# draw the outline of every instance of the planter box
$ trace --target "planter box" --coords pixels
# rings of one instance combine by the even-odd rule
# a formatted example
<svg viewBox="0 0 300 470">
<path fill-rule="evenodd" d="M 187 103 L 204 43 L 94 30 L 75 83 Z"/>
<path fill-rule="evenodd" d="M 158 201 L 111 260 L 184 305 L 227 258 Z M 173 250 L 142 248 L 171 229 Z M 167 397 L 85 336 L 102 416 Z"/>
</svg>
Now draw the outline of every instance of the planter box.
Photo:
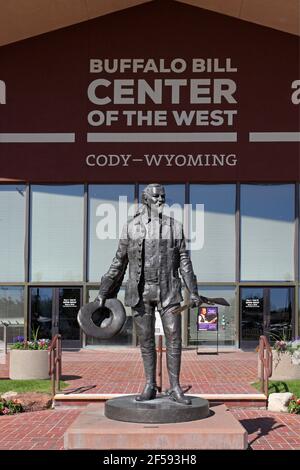
<svg viewBox="0 0 300 470">
<path fill-rule="evenodd" d="M 272 380 L 276 380 L 280 381 L 300 379 L 300 365 L 296 365 L 292 363 L 292 357 L 288 352 L 279 353 L 272 349 L 273 361 L 273 365 L 272 376 L 268 379 Z M 260 378 L 260 370 L 261 366 L 259 358 L 258 359 L 258 378 Z"/>
<path fill-rule="evenodd" d="M 9 371 L 9 378 L 15 380 L 45 379 L 49 379 L 49 354 L 48 350 L 21 350 L 13 349 L 10 350 Z"/>
</svg>

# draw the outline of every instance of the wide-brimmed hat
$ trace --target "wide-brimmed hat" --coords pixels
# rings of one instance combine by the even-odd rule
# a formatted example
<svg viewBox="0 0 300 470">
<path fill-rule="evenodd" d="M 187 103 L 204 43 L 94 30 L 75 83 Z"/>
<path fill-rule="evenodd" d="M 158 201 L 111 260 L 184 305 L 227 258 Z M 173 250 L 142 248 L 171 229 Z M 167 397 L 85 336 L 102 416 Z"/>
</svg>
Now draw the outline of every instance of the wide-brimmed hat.
<svg viewBox="0 0 300 470">
<path fill-rule="evenodd" d="M 126 313 L 123 304 L 116 298 L 112 298 L 105 301 L 105 306 L 101 307 L 99 302 L 97 300 L 82 306 L 78 313 L 77 319 L 81 328 L 86 335 L 101 339 L 107 339 L 111 338 L 119 333 L 124 325 L 126 320 Z"/>
</svg>

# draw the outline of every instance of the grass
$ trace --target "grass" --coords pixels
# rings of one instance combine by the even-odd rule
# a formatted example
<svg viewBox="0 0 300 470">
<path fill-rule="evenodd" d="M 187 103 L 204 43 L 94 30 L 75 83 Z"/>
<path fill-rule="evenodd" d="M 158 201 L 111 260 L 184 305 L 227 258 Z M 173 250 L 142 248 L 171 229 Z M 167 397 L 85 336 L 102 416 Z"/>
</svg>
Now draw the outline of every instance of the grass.
<svg viewBox="0 0 300 470">
<path fill-rule="evenodd" d="M 30 392 L 34 392 L 51 393 L 52 389 L 51 381 L 47 379 L 45 380 L 20 380 L 0 379 L 0 395 L 9 391 L 14 391 L 20 393 Z M 61 389 L 66 388 L 69 384 L 61 380 L 60 383 Z"/>
<path fill-rule="evenodd" d="M 285 381 L 270 381 L 269 384 L 269 393 L 277 393 L 290 392 L 297 396 L 299 399 L 300 397 L 300 380 L 289 380 Z M 258 382 L 251 384 L 258 390 L 260 390 L 260 382 Z"/>
</svg>

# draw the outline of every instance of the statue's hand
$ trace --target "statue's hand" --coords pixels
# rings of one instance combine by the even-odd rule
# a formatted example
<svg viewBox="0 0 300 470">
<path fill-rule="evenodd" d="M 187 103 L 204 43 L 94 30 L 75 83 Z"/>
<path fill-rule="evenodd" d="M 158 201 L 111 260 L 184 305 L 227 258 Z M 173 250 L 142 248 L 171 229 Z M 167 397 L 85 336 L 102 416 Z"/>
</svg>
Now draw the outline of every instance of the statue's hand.
<svg viewBox="0 0 300 470">
<path fill-rule="evenodd" d="M 200 302 L 199 306 L 203 304 L 210 304 L 210 303 L 209 299 L 204 296 L 201 296 L 200 294 L 199 299 L 200 297 Z"/>
<path fill-rule="evenodd" d="M 201 302 L 201 297 L 198 296 L 200 295 L 195 294 L 191 294 L 190 297 L 190 308 L 200 307 L 199 306 L 201 305 L 202 301 Z"/>
<path fill-rule="evenodd" d="M 96 298 L 95 299 L 96 302 L 99 302 L 100 305 L 98 306 L 102 308 L 103 306 L 104 308 L 105 302 L 106 299 L 98 294 Z"/>
</svg>

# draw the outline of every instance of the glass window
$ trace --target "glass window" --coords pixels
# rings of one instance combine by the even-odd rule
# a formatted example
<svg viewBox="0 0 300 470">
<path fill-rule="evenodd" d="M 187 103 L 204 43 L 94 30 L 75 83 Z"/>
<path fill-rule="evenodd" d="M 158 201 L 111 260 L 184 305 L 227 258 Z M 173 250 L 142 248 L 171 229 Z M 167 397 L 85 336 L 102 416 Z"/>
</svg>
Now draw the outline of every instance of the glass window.
<svg viewBox="0 0 300 470">
<path fill-rule="evenodd" d="M 235 281 L 235 206 L 236 190 L 235 185 L 227 184 L 220 184 L 212 185 L 209 184 L 205 185 L 190 185 L 190 203 L 192 208 L 190 226 L 190 241 L 191 257 L 193 264 L 195 273 L 198 281 L 207 282 Z"/>
<path fill-rule="evenodd" d="M 294 288 L 288 287 L 274 287 L 269 289 L 269 302 L 268 309 L 265 313 L 265 333 L 269 339 L 270 343 L 274 343 L 278 339 L 283 339 L 290 340 L 293 338 L 294 314 Z"/>
<path fill-rule="evenodd" d="M 288 287 L 245 287 L 241 288 L 241 348 L 246 349 L 257 347 L 261 335 L 266 335 L 271 345 L 277 340 L 283 339 L 288 340 L 292 339 L 293 333 L 294 313 L 294 288 Z"/>
<path fill-rule="evenodd" d="M 15 341 L 17 336 L 24 336 L 24 291 L 23 287 L 17 286 L 0 286 L 0 323 L 1 339 L 3 339 L 4 328 L 1 324 L 1 322 L 9 323 L 9 326 L 7 328 L 7 337 L 9 344 Z"/>
<path fill-rule="evenodd" d="M 83 185 L 55 185 L 51 186 L 33 185 L 31 189 L 31 236 L 30 251 L 31 255 L 30 274 L 30 280 L 40 282 L 47 281 L 83 281 L 83 258 L 84 210 L 84 190 Z"/>
<path fill-rule="evenodd" d="M 266 301 L 264 293 L 265 289 L 262 287 L 253 286 L 255 287 L 245 287 L 241 288 L 241 348 L 254 350 L 258 346 L 260 336 L 265 334 L 264 329 L 264 311 L 266 308 Z"/>
<path fill-rule="evenodd" d="M 241 280 L 262 281 L 289 281 L 294 279 L 294 246 L 295 230 L 294 221 L 295 217 L 294 190 L 294 185 L 289 184 L 267 185 L 246 184 L 241 186 Z"/>
<path fill-rule="evenodd" d="M 5 282 L 17 282 L 25 280 L 25 266 L 24 259 L 25 237 L 25 210 L 26 200 L 25 193 L 26 187 L 23 185 L 0 185 L 0 257 L 1 261 L 0 266 L 0 281 Z"/>
<path fill-rule="evenodd" d="M 237 340 L 236 323 L 236 295 L 235 288 L 230 286 L 211 286 L 199 286 L 199 294 L 208 297 L 213 298 L 222 297 L 226 299 L 230 305 L 229 307 L 215 305 L 218 309 L 217 321 L 218 325 L 218 342 L 219 346 L 235 346 Z M 188 325 L 188 345 L 211 346 L 216 346 L 217 337 L 216 331 L 208 329 L 206 330 L 199 330 L 197 335 L 197 317 L 199 312 L 198 308 L 194 309 L 190 309 Z"/>
<path fill-rule="evenodd" d="M 88 277 L 89 281 L 96 281 L 100 282 L 101 277 L 109 268 L 116 252 L 123 225 L 127 222 L 128 216 L 134 211 L 134 185 L 89 185 L 89 231 L 88 244 L 89 248 L 88 253 Z"/>
<path fill-rule="evenodd" d="M 52 320 L 53 310 L 53 287 L 34 287 L 30 289 L 30 315 L 31 319 L 30 324 L 30 335 L 32 336 L 38 332 L 38 338 L 52 339 L 53 319 Z"/>
<path fill-rule="evenodd" d="M 89 346 L 110 346 L 114 345 L 123 346 L 131 346 L 133 341 L 133 320 L 131 312 L 131 307 L 125 307 L 126 315 L 126 320 L 124 325 L 121 331 L 115 336 L 113 338 L 101 340 L 102 339 L 95 338 L 88 336 L 86 338 L 86 345 Z M 98 288 L 94 287 L 88 288 L 88 302 L 92 302 L 98 294 Z M 118 294 L 118 298 L 124 306 L 125 289 L 121 288 Z"/>
</svg>

